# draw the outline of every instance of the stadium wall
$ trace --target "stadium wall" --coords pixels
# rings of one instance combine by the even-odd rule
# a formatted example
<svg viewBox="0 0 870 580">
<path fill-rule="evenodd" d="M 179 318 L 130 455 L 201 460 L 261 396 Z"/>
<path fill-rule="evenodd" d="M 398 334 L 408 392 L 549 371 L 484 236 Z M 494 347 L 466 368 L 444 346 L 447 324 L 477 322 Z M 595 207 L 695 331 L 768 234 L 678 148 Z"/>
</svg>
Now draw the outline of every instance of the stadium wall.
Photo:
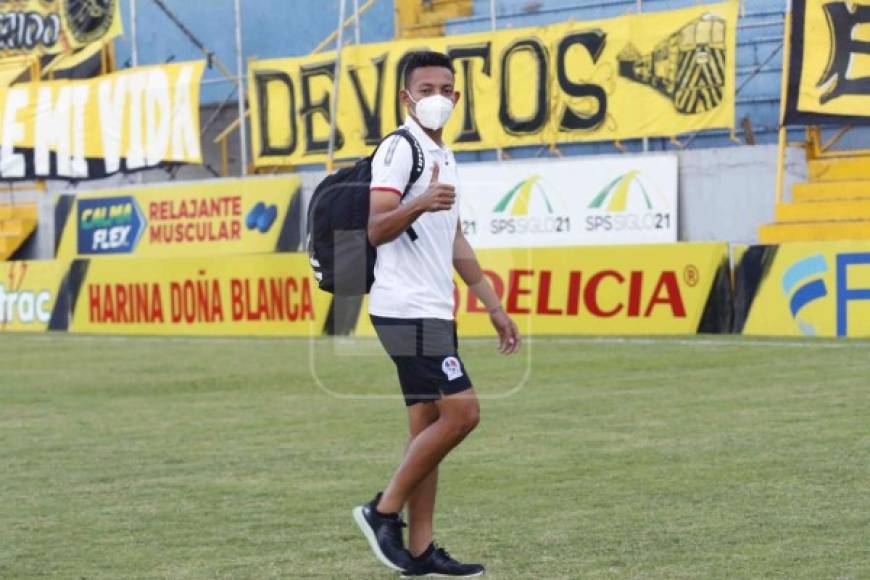
<svg viewBox="0 0 870 580">
<path fill-rule="evenodd" d="M 773 222 L 777 148 L 771 145 L 749 147 L 688 150 L 676 152 L 679 162 L 679 199 L 680 209 L 679 240 L 692 242 L 715 241 L 752 244 L 757 242 L 759 225 Z M 57 196 L 63 193 L 89 192 L 94 190 L 92 186 L 50 182 L 50 196 L 37 192 L 15 194 L 19 200 L 37 200 L 40 206 L 39 225 L 35 236 L 16 257 L 31 260 L 52 259 L 55 254 L 55 205 Z M 802 149 L 790 148 L 787 154 L 785 191 L 790 191 L 791 183 L 806 181 L 806 165 Z M 298 172 L 302 182 L 303 210 L 307 207 L 307 201 L 316 186 L 327 175 L 321 170 Z M 206 167 L 180 167 L 178 179 L 207 179 L 213 177 Z M 145 172 L 142 183 L 152 184 L 164 181 L 169 177 L 164 170 Z M 136 178 L 119 176 L 100 184 L 102 188 L 114 188 L 131 184 Z M 210 148 L 206 152 L 207 163 L 216 163 L 217 150 Z"/>
</svg>

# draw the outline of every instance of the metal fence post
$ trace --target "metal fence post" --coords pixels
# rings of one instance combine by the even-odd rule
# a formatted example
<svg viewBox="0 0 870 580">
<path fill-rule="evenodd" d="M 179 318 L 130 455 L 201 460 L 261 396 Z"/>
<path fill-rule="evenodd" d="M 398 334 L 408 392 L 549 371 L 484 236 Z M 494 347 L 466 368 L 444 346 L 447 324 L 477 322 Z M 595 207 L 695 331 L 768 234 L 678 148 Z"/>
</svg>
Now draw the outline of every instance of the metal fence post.
<svg viewBox="0 0 870 580">
<path fill-rule="evenodd" d="M 355 44 L 358 45 L 361 43 L 360 18 L 359 0 L 353 0 L 354 16 L 354 24 Z"/>
<path fill-rule="evenodd" d="M 497 30 L 497 19 L 496 4 L 497 0 L 490 0 L 490 15 L 491 31 L 494 32 Z M 498 162 L 502 161 L 503 153 L 502 148 L 496 148 L 497 158 Z"/>
<path fill-rule="evenodd" d="M 237 58 L 237 67 L 238 104 L 240 124 L 240 147 L 241 175 L 246 177 L 248 170 L 247 135 L 245 97 L 246 99 L 245 84 L 241 9 L 241 0 L 235 0 L 235 34 Z"/>
<path fill-rule="evenodd" d="M 337 125 L 337 112 L 340 84 L 341 58 L 343 43 L 343 37 L 346 8 L 346 0 L 339 0 L 339 14 L 336 53 L 333 89 L 330 107 L 330 130 L 327 157 L 327 170 L 331 172 L 333 168 L 333 161 L 334 157 Z"/>
<path fill-rule="evenodd" d="M 645 153 L 649 151 L 649 140 L 646 136 L 642 140 L 642 149 Z M 636 5 L 638 14 L 642 13 L 643 9 L 643 0 L 637 0 Z"/>
<path fill-rule="evenodd" d="M 130 20 L 131 55 L 131 63 L 134 68 L 139 65 L 139 51 L 137 29 L 137 0 L 129 0 Z"/>
</svg>

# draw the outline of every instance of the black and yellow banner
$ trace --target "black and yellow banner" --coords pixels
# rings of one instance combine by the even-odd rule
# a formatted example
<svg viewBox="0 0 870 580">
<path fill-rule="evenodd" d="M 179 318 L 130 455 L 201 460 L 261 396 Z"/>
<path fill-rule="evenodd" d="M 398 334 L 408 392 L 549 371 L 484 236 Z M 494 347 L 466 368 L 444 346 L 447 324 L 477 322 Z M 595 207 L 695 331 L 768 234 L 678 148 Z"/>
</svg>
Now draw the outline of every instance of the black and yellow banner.
<svg viewBox="0 0 870 580">
<path fill-rule="evenodd" d="M 205 64 L 203 60 L 137 68 L 82 81 L 58 81 L 22 84 L 0 89 L 0 180 L 30 180 L 38 178 L 81 180 L 102 178 L 115 173 L 136 171 L 169 164 L 202 163 L 199 108 L 200 84 Z"/>
<path fill-rule="evenodd" d="M 35 55 L 56 54 L 74 50 L 95 42 L 104 42 L 123 34 L 119 0 L 5 0 L 0 3 L 0 58 L 14 55 L 31 54 Z"/>
<path fill-rule="evenodd" d="M 789 32 L 790 52 L 784 124 L 853 123 L 870 123 L 870 0 L 792 0 L 791 26 Z"/>
<path fill-rule="evenodd" d="M 553 143 L 612 140 L 650 136 L 669 136 L 705 129 L 734 127 L 737 1 L 666 12 L 631 15 L 609 20 L 561 23 L 550 26 L 457 36 L 408 40 L 346 48 L 342 53 L 337 118 L 337 156 L 342 159 L 363 156 L 405 118 L 397 98 L 409 52 L 435 49 L 449 55 L 457 68 L 457 87 L 463 97 L 445 131 L 446 140 L 457 151 Z M 254 153 L 257 166 L 315 163 L 326 159 L 330 126 L 330 104 L 336 66 L 335 52 L 306 57 L 255 61 L 249 67 Z"/>
<path fill-rule="evenodd" d="M 562 248 L 518 248 L 481 250 L 478 255 L 485 274 L 506 310 L 526 335 L 688 335 L 707 332 L 728 332 L 730 326 L 731 300 L 728 263 L 728 245 L 724 243 L 685 243 L 661 245 L 576 247 L 567 252 Z M 494 331 L 486 308 L 461 280 L 457 279 L 454 298 L 457 327 L 462 336 L 493 336 Z M 367 314 L 367 304 L 363 304 L 355 332 L 358 336 L 374 336 L 374 331 Z"/>
</svg>

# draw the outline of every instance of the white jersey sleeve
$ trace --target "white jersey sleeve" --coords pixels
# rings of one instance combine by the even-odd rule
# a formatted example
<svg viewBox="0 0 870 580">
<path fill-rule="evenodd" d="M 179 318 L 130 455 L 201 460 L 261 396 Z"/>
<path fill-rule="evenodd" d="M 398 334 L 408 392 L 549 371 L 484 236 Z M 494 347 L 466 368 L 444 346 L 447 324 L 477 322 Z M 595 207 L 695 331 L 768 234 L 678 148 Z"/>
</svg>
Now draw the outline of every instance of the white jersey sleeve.
<svg viewBox="0 0 870 580">
<path fill-rule="evenodd" d="M 372 178 L 370 188 L 393 191 L 400 196 L 402 196 L 410 180 L 413 161 L 411 146 L 406 139 L 399 135 L 394 135 L 383 142 L 380 146 L 372 161 Z"/>
</svg>

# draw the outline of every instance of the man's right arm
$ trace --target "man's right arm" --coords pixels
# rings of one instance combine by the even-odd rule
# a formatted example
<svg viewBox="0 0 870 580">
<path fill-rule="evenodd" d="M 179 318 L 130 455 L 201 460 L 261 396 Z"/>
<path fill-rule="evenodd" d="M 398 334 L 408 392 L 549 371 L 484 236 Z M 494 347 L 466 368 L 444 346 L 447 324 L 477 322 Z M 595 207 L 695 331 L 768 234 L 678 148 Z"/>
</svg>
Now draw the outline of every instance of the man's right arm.
<svg viewBox="0 0 870 580">
<path fill-rule="evenodd" d="M 401 195 L 392 189 L 374 187 L 371 191 L 370 202 L 370 212 L 368 228 L 368 240 L 374 246 L 378 246 L 394 240 L 403 234 L 423 213 L 448 210 L 452 207 L 455 200 L 455 188 L 450 185 L 437 182 L 440 170 L 437 164 L 433 168 L 431 181 L 425 193 L 405 204 L 401 204 Z"/>
</svg>

